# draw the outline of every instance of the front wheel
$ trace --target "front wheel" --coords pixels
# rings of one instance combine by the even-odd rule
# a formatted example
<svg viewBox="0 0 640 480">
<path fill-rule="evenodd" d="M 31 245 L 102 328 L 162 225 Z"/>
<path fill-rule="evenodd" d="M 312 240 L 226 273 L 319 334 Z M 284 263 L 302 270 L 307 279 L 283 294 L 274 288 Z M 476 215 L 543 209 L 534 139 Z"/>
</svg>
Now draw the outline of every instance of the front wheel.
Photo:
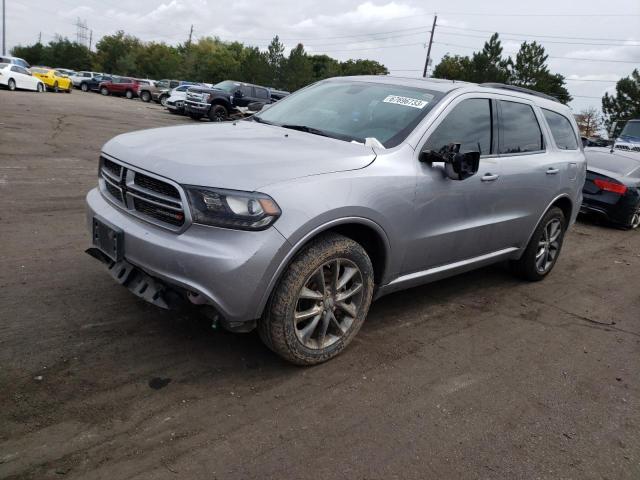
<svg viewBox="0 0 640 480">
<path fill-rule="evenodd" d="M 159 103 L 164 107 L 166 107 L 166 104 L 169 97 L 166 95 L 161 95 L 159 99 Z"/>
<path fill-rule="evenodd" d="M 151 94 L 147 91 L 142 91 L 140 95 L 140 99 L 144 102 L 149 102 L 151 99 Z"/>
<path fill-rule="evenodd" d="M 108 96 L 109 94 L 109 92 L 107 88 L 106 87 L 103 87 L 100 89 L 100 93 L 104 96 Z"/>
<path fill-rule="evenodd" d="M 552 270 L 559 256 L 562 246 L 566 229 L 566 219 L 561 209 L 557 207 L 553 207 L 544 215 L 531 238 L 527 247 L 521 258 L 511 263 L 513 269 L 516 274 L 525 279 L 531 281 L 538 281 L 544 279 Z"/>
<path fill-rule="evenodd" d="M 213 105 L 209 112 L 209 117 L 211 121 L 216 122 L 222 122 L 226 120 L 228 114 L 227 110 L 224 106 L 220 105 Z"/>
<path fill-rule="evenodd" d="M 640 204 L 639 204 L 636 209 L 632 216 L 628 225 L 627 228 L 632 229 L 638 229 L 640 226 Z"/>
<path fill-rule="evenodd" d="M 89 89 L 89 87 L 87 83 L 82 83 L 81 85 L 81 89 L 83 92 L 87 92 Z"/>
<path fill-rule="evenodd" d="M 335 234 L 326 234 L 313 241 L 301 251 L 287 269 L 272 295 L 263 317 L 259 322 L 259 333 L 264 343 L 276 353 L 292 363 L 300 365 L 311 365 L 324 362 L 334 357 L 347 347 L 362 326 L 371 303 L 374 285 L 373 267 L 367 254 L 361 245 L 349 238 Z"/>
<path fill-rule="evenodd" d="M 11 91 L 15 91 L 16 89 L 16 84 L 15 80 L 11 79 L 9 79 L 8 82 L 8 89 Z"/>
<path fill-rule="evenodd" d="M 56 81 L 53 86 L 53 89 L 55 93 L 58 93 L 59 91 L 59 86 L 57 81 Z"/>
</svg>

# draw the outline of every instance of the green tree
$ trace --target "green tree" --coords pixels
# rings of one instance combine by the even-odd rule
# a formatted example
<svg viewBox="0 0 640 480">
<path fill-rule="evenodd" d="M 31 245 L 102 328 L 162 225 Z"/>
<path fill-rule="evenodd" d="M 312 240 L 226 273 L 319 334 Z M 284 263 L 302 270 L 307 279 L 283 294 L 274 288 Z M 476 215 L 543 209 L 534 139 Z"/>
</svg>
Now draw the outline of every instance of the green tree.
<svg viewBox="0 0 640 480">
<path fill-rule="evenodd" d="M 433 70 L 432 77 L 434 78 L 467 81 L 472 81 L 473 69 L 471 59 L 467 56 L 461 56 L 457 55 L 453 56 L 446 54 Z"/>
<path fill-rule="evenodd" d="M 373 60 L 357 59 L 350 59 L 340 64 L 341 70 L 341 74 L 346 76 L 351 75 L 386 75 L 389 73 L 386 67 L 378 62 Z"/>
<path fill-rule="evenodd" d="M 543 46 L 534 41 L 533 43 L 523 42 L 513 64 L 511 75 L 510 83 L 514 85 L 529 88 L 536 91 L 552 95 L 565 104 L 572 100 L 568 91 L 564 86 L 565 80 L 563 76 L 559 74 L 551 74 L 546 63 L 548 57 Z"/>
<path fill-rule="evenodd" d="M 478 83 L 492 82 L 503 83 L 507 83 L 509 79 L 510 75 L 509 69 L 512 63 L 509 58 L 505 59 L 502 56 L 503 49 L 497 32 L 490 37 L 488 42 L 485 43 L 482 51 L 474 53 L 471 60 L 471 64 L 472 72 L 470 81 Z"/>
<path fill-rule="evenodd" d="M 619 80 L 616 84 L 616 90 L 615 95 L 606 93 L 602 98 L 602 109 L 607 130 L 609 130 L 613 121 L 623 121 L 640 118 L 640 74 L 638 69 L 634 69 L 630 77 L 626 77 Z"/>
<path fill-rule="evenodd" d="M 45 48 L 42 43 L 38 42 L 30 46 L 23 46 L 19 45 L 14 47 L 11 51 L 11 55 L 22 58 L 32 65 L 38 65 L 43 64 L 43 53 Z"/>
<path fill-rule="evenodd" d="M 267 58 L 269 66 L 271 72 L 270 79 L 271 86 L 278 87 L 283 87 L 283 69 L 285 60 L 284 53 L 285 46 L 280 41 L 278 36 L 276 35 L 272 40 L 267 49 Z"/>
<path fill-rule="evenodd" d="M 339 61 L 327 55 L 309 55 L 308 57 L 312 66 L 313 76 L 313 80 L 316 81 L 323 79 L 341 75 L 341 67 Z"/>
<path fill-rule="evenodd" d="M 109 73 L 127 75 L 133 75 L 136 68 L 132 63 L 131 53 L 135 56 L 137 52 L 141 47 L 141 41 L 134 36 L 126 35 L 122 30 L 113 35 L 108 35 L 101 38 L 96 44 L 95 69 Z"/>
<path fill-rule="evenodd" d="M 40 43 L 25 47 L 19 46 L 13 48 L 11 53 L 15 56 L 23 58 L 32 65 L 42 65 L 54 68 L 58 67 L 79 70 L 87 69 L 91 67 L 93 58 L 92 54 L 86 46 L 70 41 L 69 39 L 58 36 L 45 46 Z"/>
<path fill-rule="evenodd" d="M 270 85 L 272 76 L 269 63 L 266 52 L 262 52 L 256 47 L 248 47 L 244 49 L 242 56 L 240 70 L 242 73 L 240 80 L 262 85 Z"/>
<path fill-rule="evenodd" d="M 143 77 L 156 79 L 169 78 L 173 78 L 177 75 L 182 63 L 182 57 L 177 48 L 168 45 L 164 43 L 159 43 L 151 42 L 136 50 L 134 62 L 137 74 Z"/>
<path fill-rule="evenodd" d="M 283 66 L 283 75 L 284 87 L 289 91 L 294 91 L 311 83 L 313 79 L 313 66 L 306 53 L 302 44 L 298 44 L 295 48 L 291 50 L 289 56 Z"/>
</svg>

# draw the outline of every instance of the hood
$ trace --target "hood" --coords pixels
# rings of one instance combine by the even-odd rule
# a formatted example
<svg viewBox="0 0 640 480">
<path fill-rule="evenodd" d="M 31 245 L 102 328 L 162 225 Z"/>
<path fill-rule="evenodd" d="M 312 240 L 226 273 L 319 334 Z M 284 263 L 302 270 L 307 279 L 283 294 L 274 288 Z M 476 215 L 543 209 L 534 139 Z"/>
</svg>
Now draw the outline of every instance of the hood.
<svg viewBox="0 0 640 480">
<path fill-rule="evenodd" d="M 198 125 L 161 128 L 128 133 L 115 137 L 104 145 L 103 152 L 121 161 L 184 184 L 253 191 L 270 184 L 307 176 L 364 168 L 375 159 L 374 151 L 366 146 L 279 127 L 247 121 L 229 123 L 213 123 Z"/>
</svg>

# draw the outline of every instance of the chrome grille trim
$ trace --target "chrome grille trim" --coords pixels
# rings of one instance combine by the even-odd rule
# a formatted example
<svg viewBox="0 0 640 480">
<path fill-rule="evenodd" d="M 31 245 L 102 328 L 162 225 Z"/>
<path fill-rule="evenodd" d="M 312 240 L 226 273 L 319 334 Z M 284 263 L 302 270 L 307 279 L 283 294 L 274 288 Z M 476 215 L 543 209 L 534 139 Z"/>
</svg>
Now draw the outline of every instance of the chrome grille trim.
<svg viewBox="0 0 640 480">
<path fill-rule="evenodd" d="M 102 153 L 100 158 L 99 177 L 99 188 L 104 198 L 117 207 L 138 218 L 155 225 L 176 232 L 182 232 L 192 223 L 186 196 L 180 185 L 173 181 L 119 161 Z M 136 183 L 136 175 L 146 179 L 145 183 L 149 188 Z M 166 192 L 176 196 L 167 195 L 161 192 Z M 162 191 L 154 191 L 153 186 Z"/>
</svg>

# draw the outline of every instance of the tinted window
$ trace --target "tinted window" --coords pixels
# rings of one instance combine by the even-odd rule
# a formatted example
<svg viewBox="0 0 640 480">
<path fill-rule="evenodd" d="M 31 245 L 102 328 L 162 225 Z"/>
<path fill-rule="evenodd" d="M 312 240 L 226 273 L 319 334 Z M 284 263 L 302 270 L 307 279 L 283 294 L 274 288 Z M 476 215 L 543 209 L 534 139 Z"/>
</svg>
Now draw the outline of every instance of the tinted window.
<svg viewBox="0 0 640 480">
<path fill-rule="evenodd" d="M 240 89 L 242 93 L 243 96 L 248 97 L 253 97 L 253 91 L 252 87 L 248 86 L 241 86 Z"/>
<path fill-rule="evenodd" d="M 561 114 L 548 110 L 542 109 L 543 114 L 549 126 L 556 144 L 559 149 L 572 150 L 578 149 L 578 144 L 574 130 L 569 120 Z"/>
<path fill-rule="evenodd" d="M 29 71 L 22 67 L 17 67 L 19 73 L 21 73 L 25 75 L 30 75 Z"/>
<path fill-rule="evenodd" d="M 268 99 L 269 97 L 268 91 L 267 90 L 263 88 L 255 87 L 255 96 L 258 98 L 264 99 Z"/>
<path fill-rule="evenodd" d="M 25 61 L 21 59 L 16 59 L 16 63 L 21 66 L 27 68 L 29 67 L 29 64 Z"/>
<path fill-rule="evenodd" d="M 481 155 L 487 155 L 491 153 L 492 133 L 492 118 L 490 101 L 486 99 L 467 99 L 458 104 L 446 117 L 427 140 L 423 150 L 439 151 L 453 143 L 461 143 L 460 153 L 479 151 Z"/>
<path fill-rule="evenodd" d="M 501 111 L 501 129 L 499 153 L 504 154 L 530 152 L 539 151 L 543 149 L 543 139 L 541 131 L 533 110 L 530 105 L 507 101 L 500 101 Z"/>
</svg>

